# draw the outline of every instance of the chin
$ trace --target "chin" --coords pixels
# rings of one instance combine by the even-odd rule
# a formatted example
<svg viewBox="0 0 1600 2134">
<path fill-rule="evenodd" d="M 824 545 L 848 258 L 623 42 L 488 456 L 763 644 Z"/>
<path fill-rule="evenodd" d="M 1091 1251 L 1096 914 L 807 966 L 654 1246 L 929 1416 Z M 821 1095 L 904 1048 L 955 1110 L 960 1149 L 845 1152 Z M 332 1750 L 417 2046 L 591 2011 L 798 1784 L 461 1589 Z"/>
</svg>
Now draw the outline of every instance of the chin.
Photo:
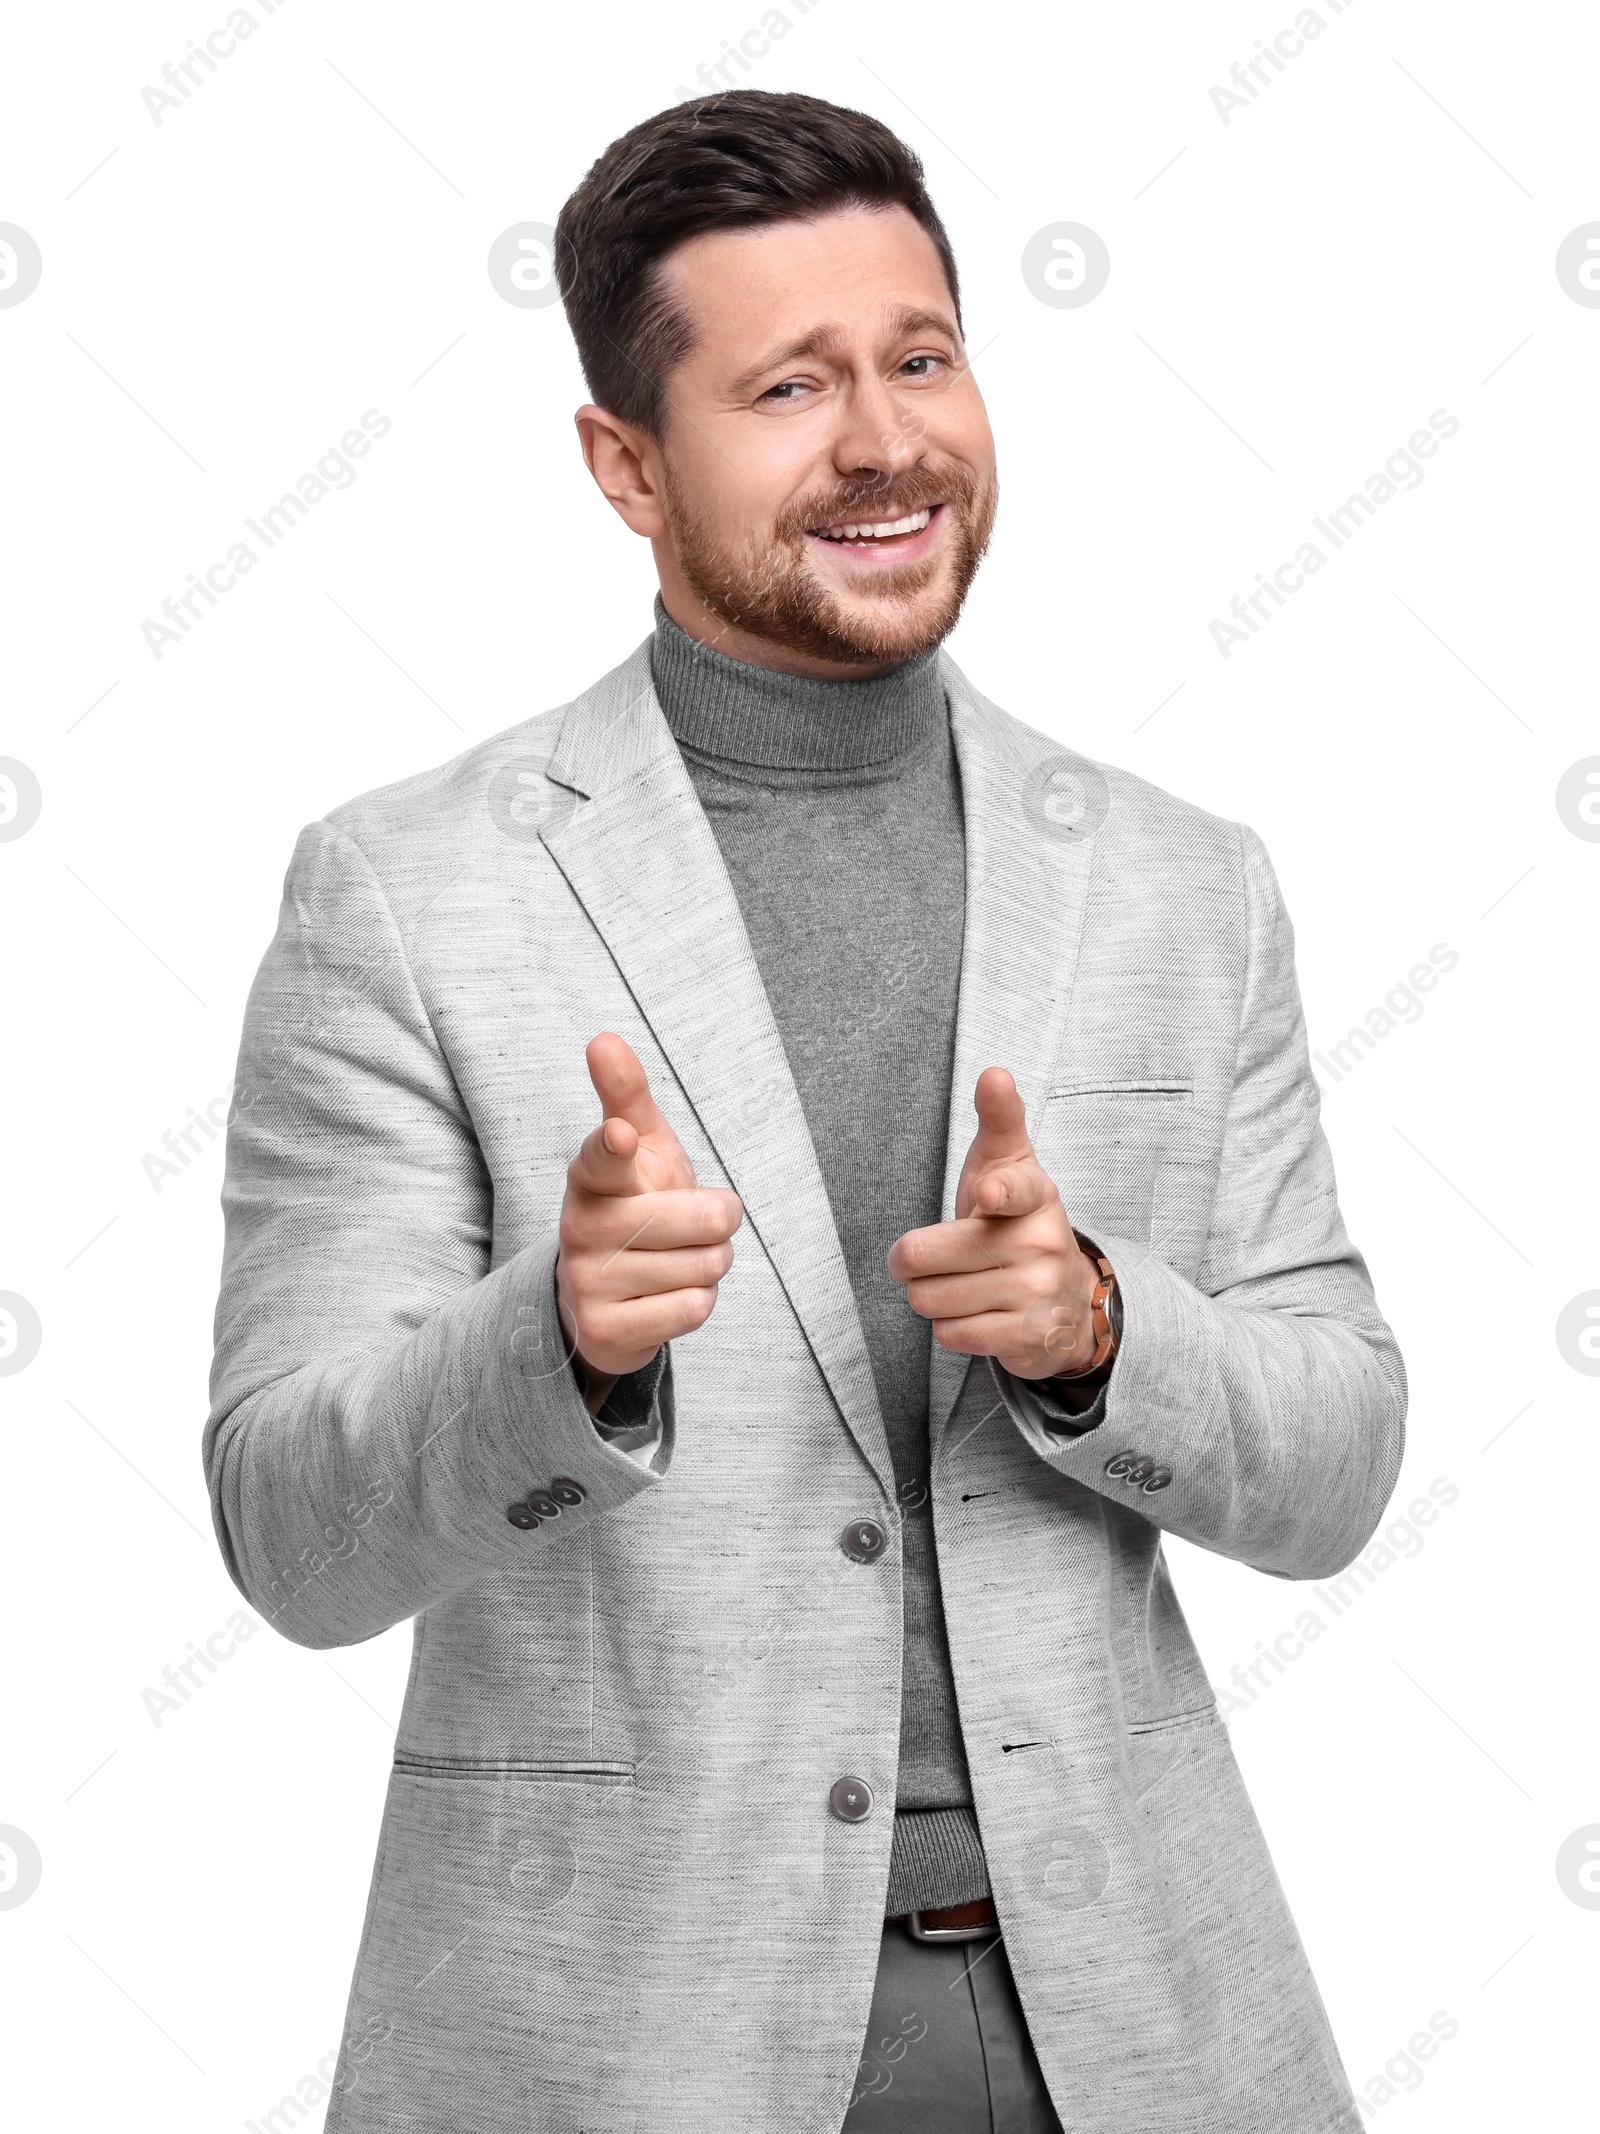
<svg viewBox="0 0 1600 2134">
<path fill-rule="evenodd" d="M 850 644 L 853 656 L 860 659 L 906 661 L 924 654 L 942 642 L 955 622 L 942 611 L 922 619 L 872 613 L 852 617 L 839 634 L 841 642 Z"/>
<path fill-rule="evenodd" d="M 821 652 L 823 639 L 834 648 L 822 655 L 838 660 L 903 660 L 916 657 L 940 643 L 957 621 L 965 590 L 947 570 L 930 571 L 923 565 L 907 569 L 898 581 L 887 576 L 869 590 L 844 590 L 817 571 L 809 571 L 803 594 L 785 618 L 791 629 L 803 614 Z"/>
<path fill-rule="evenodd" d="M 875 600 L 832 601 L 832 635 L 854 658 L 899 661 L 915 658 L 942 642 L 959 618 L 960 602 L 947 599 L 922 599 L 910 604 L 883 597 Z"/>
</svg>

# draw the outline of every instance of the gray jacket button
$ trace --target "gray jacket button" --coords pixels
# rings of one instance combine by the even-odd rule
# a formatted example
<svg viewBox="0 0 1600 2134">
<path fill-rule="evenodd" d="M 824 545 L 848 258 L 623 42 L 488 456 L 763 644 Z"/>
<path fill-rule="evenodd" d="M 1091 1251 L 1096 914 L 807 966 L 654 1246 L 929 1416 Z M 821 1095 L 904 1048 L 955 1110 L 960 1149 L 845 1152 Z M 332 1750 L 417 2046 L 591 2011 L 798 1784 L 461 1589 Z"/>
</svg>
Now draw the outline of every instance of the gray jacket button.
<svg viewBox="0 0 1600 2134">
<path fill-rule="evenodd" d="M 860 1822 L 870 1815 L 873 1804 L 873 1794 L 865 1781 L 856 1776 L 845 1776 L 837 1780 L 830 1789 L 829 1802 L 831 1811 L 836 1818 L 846 1822 Z"/>
<path fill-rule="evenodd" d="M 846 1554 L 860 1563 L 873 1563 L 887 1548 L 887 1535 L 882 1526 L 871 1520 L 859 1520 L 846 1527 L 841 1538 L 841 1546 Z"/>
<path fill-rule="evenodd" d="M 525 1531 L 537 1528 L 540 1523 L 539 1517 L 528 1503 L 518 1501 L 508 1508 L 506 1516 L 512 1525 Z"/>
</svg>

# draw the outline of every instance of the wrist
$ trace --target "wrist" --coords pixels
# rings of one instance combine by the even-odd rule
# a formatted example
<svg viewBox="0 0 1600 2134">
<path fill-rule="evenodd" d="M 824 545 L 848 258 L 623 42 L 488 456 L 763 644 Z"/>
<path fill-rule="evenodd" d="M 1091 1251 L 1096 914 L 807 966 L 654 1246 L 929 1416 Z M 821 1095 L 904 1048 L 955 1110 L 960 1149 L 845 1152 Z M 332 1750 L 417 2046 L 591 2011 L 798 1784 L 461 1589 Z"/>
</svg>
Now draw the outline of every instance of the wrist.
<svg viewBox="0 0 1600 2134">
<path fill-rule="evenodd" d="M 1037 1382 L 1032 1388 L 1039 1399 L 1083 1427 L 1092 1427 L 1088 1420 L 1106 1402 L 1111 1370 L 1108 1366 L 1103 1369 L 1074 1377 L 1064 1377 Z"/>
<path fill-rule="evenodd" d="M 598 1415 L 618 1383 L 621 1374 L 602 1372 L 590 1366 L 575 1349 L 572 1356 L 572 1368 L 585 1406 L 591 1417 Z"/>
<path fill-rule="evenodd" d="M 587 1411 L 592 1417 L 597 1416 L 619 1381 L 620 1373 L 600 1371 L 583 1357 L 578 1347 L 575 1317 L 565 1293 L 565 1269 L 562 1256 L 558 1254 L 555 1270 L 555 1290 L 558 1316 L 567 1347 L 568 1363 Z"/>
</svg>

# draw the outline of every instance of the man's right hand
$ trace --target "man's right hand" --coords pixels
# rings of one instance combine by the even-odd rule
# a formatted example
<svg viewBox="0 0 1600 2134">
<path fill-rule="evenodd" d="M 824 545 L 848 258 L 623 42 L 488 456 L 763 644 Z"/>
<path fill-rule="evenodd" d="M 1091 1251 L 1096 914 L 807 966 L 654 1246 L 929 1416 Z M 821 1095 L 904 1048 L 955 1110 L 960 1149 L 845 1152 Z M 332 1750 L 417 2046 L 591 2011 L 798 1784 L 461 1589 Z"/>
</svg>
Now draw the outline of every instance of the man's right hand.
<svg viewBox="0 0 1600 2134">
<path fill-rule="evenodd" d="M 732 1238 L 743 1218 L 742 1202 L 730 1189 L 698 1187 L 687 1154 L 651 1096 L 645 1071 L 626 1041 L 607 1031 L 586 1047 L 587 1066 L 604 1115 L 570 1165 L 562 1210 L 556 1280 L 561 1319 L 590 1412 L 596 1414 L 620 1376 L 644 1367 L 665 1343 L 703 1326 L 716 1303 L 717 1285 L 732 1263 Z"/>
</svg>

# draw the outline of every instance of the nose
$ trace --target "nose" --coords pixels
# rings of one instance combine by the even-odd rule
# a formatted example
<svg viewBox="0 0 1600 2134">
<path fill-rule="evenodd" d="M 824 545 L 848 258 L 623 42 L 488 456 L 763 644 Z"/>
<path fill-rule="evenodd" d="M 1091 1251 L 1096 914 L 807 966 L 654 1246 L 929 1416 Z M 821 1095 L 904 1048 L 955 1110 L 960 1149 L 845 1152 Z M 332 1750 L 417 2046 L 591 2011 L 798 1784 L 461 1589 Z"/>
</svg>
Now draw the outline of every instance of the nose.
<svg viewBox="0 0 1600 2134">
<path fill-rule="evenodd" d="M 832 441 L 832 461 L 837 474 L 860 485 L 863 495 L 882 488 L 926 457 L 925 424 L 913 406 L 905 403 L 875 369 L 858 371 L 847 392 L 839 397 L 839 423 Z"/>
</svg>

